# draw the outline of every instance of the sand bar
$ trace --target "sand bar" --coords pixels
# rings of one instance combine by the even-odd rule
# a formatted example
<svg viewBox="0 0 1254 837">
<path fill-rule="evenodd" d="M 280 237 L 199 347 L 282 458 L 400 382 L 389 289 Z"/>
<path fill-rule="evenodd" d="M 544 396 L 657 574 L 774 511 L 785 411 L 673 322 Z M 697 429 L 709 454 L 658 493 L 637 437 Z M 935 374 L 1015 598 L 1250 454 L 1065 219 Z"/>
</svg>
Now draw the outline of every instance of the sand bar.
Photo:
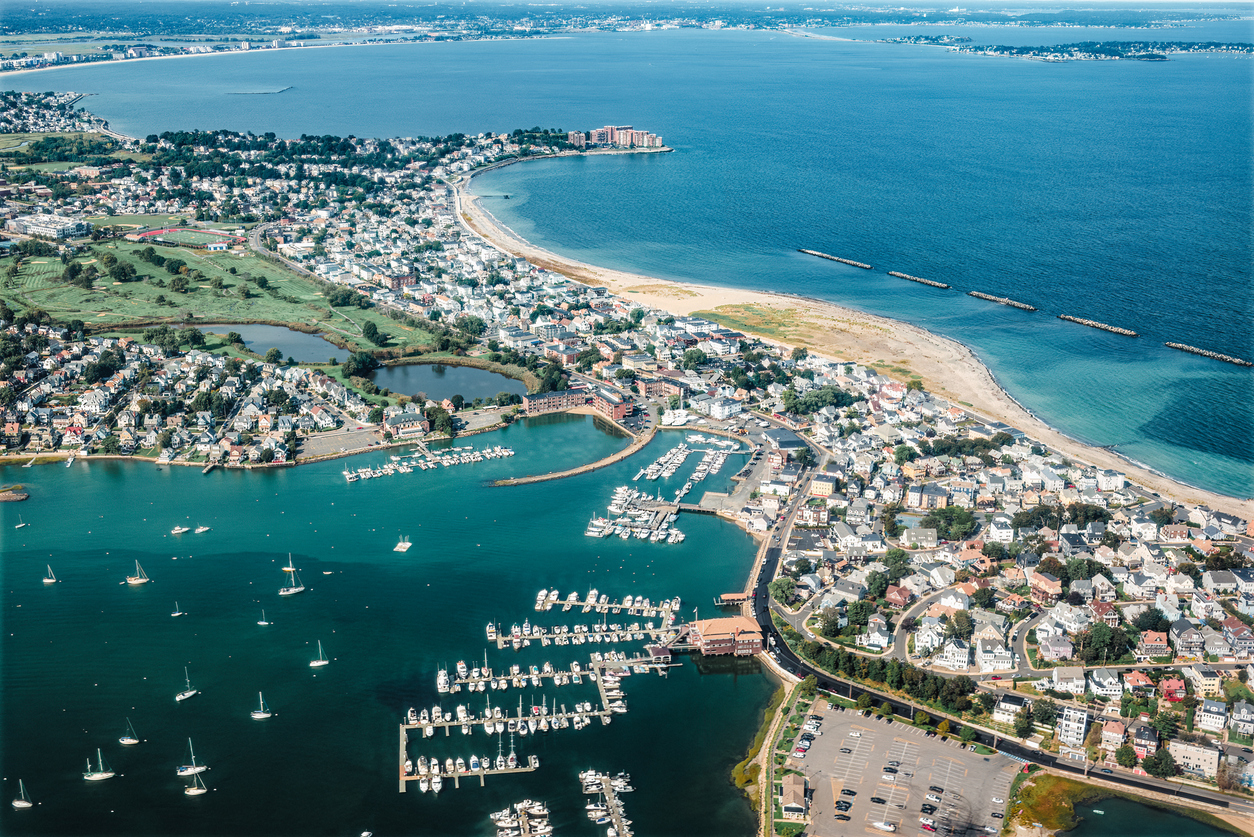
<svg viewBox="0 0 1254 837">
<path fill-rule="evenodd" d="M 883 362 L 920 374 L 927 390 L 962 405 L 982 417 L 1007 423 L 1066 456 L 1126 474 L 1131 481 L 1181 503 L 1201 504 L 1248 519 L 1254 516 L 1254 500 L 1234 498 L 1187 485 L 1138 465 L 1112 451 L 1082 443 L 1050 427 L 1019 404 L 999 384 L 988 368 L 963 344 L 903 322 L 804 297 L 760 291 L 742 290 L 655 278 L 586 264 L 535 246 L 498 221 L 467 188 L 474 174 L 455 182 L 459 216 L 463 223 L 501 250 L 584 284 L 602 286 L 619 295 L 679 316 L 713 311 L 740 330 L 783 347 L 803 346 L 827 358 L 868 364 Z M 900 374 L 882 367 L 883 375 L 902 378 Z"/>
</svg>

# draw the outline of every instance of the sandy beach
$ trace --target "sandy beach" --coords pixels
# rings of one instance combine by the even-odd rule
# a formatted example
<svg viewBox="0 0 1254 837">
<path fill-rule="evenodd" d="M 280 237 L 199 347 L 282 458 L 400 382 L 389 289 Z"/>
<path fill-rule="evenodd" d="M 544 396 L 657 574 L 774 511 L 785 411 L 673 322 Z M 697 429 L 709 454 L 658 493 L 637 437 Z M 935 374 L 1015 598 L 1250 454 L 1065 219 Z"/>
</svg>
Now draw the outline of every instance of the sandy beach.
<svg viewBox="0 0 1254 837">
<path fill-rule="evenodd" d="M 1131 481 L 1181 503 L 1202 504 L 1249 519 L 1254 513 L 1254 500 L 1233 498 L 1189 486 L 1134 464 L 1114 452 L 1082 443 L 1050 427 L 1019 405 L 998 383 L 988 368 L 965 345 L 906 323 L 799 296 L 709 286 L 638 275 L 582 263 L 534 246 L 498 221 L 467 189 L 473 175 L 455 183 L 461 221 L 496 247 L 579 282 L 608 288 L 611 292 L 678 315 L 716 316 L 725 324 L 782 347 L 802 346 L 829 359 L 879 365 L 883 374 L 908 381 L 905 369 L 921 377 L 927 390 L 958 403 L 982 418 L 1003 421 L 1066 456 L 1125 473 Z"/>
</svg>

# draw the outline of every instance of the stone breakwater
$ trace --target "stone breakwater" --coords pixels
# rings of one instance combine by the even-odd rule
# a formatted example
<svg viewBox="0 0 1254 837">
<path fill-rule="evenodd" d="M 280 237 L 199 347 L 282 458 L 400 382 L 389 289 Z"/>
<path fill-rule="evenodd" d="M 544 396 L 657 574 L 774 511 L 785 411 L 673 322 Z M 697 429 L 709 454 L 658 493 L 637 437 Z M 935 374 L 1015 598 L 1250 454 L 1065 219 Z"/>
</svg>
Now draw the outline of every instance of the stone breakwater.
<svg viewBox="0 0 1254 837">
<path fill-rule="evenodd" d="M 943 289 L 948 289 L 952 286 L 948 284 L 933 280 L 926 279 L 896 271 L 889 271 L 888 275 L 931 286 Z"/>
<path fill-rule="evenodd" d="M 1125 336 L 1138 337 L 1138 333 L 1129 329 L 1114 326 L 1096 321 L 1080 318 L 1065 314 L 1060 314 L 1057 318 L 1067 321 Z"/>
<path fill-rule="evenodd" d="M 799 252 L 825 259 L 842 263 L 863 269 L 869 270 L 873 269 L 871 265 L 864 263 L 816 251 L 806 249 L 798 248 Z"/>
<path fill-rule="evenodd" d="M 1254 366 L 1254 364 L 1250 361 L 1184 344 L 1169 342 L 1164 343 L 1164 345 L 1171 348 L 1205 357 L 1247 367 Z"/>
<path fill-rule="evenodd" d="M 976 291 L 969 291 L 968 295 L 974 297 L 990 301 L 1028 311 L 1036 311 L 1037 309 L 1033 306 L 1004 297 L 1000 297 Z"/>
</svg>

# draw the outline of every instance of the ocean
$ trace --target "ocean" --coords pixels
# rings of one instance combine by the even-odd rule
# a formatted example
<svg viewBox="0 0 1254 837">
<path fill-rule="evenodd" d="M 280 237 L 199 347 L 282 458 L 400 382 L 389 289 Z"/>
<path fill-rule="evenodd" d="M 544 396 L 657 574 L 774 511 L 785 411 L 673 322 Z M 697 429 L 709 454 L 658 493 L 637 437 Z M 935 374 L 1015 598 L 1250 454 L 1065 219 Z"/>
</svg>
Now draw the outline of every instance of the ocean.
<svg viewBox="0 0 1254 837">
<path fill-rule="evenodd" d="M 1016 400 L 1063 432 L 1200 487 L 1240 497 L 1254 496 L 1254 371 L 1166 349 L 1164 340 L 1252 357 L 1251 136 L 1251 58 L 1193 54 L 1162 62 L 1039 62 L 953 54 L 939 48 L 791 37 L 778 32 L 681 31 L 592 33 L 540 40 L 350 47 L 127 63 L 13 76 L 8 85 L 93 93 L 83 104 L 132 135 L 196 128 L 371 136 L 430 135 L 543 125 L 570 129 L 629 123 L 662 135 L 676 154 L 537 162 L 503 169 L 475 180 L 489 209 L 530 241 L 592 264 L 703 283 L 803 294 L 913 323 L 968 344 Z M 876 38 L 916 33 L 968 35 L 983 43 L 1038 43 L 1125 39 L 1250 41 L 1250 21 L 1220 21 L 1164 30 L 861 27 L 821 30 L 834 37 Z M 1060 312 L 1133 329 L 1143 336 L 1127 338 L 1059 321 Z M 1033 315 L 966 297 L 967 289 L 1007 296 L 1039 307 Z M 874 264 L 865 272 L 797 254 L 801 246 Z M 886 276 L 893 269 L 953 284 L 955 291 L 940 291 Z M 233 94 L 290 88 L 277 96 Z"/>
<path fill-rule="evenodd" d="M 754 661 L 684 659 L 666 678 L 637 674 L 623 679 L 629 713 L 581 731 L 565 730 L 516 739 L 519 756 L 539 755 L 540 770 L 431 793 L 397 793 L 397 728 L 407 708 L 503 705 L 597 701 L 592 684 L 439 696 L 436 670 L 488 659 L 496 670 L 551 661 L 561 669 L 606 645 L 531 647 L 517 653 L 486 648 L 486 623 L 591 624 L 595 615 L 532 610 L 540 587 L 586 595 L 591 587 L 611 596 L 682 597 L 685 614 L 714 615 L 713 596 L 742 587 L 756 549 L 748 534 L 712 516 L 681 515 L 686 542 L 674 545 L 585 537 L 586 523 L 640 467 L 683 439 L 666 432 L 632 460 L 570 479 L 511 488 L 488 488 L 487 480 L 568 467 L 604 457 L 627 443 L 590 417 L 557 415 L 521 421 L 498 433 L 470 437 L 456 444 L 512 446 L 513 457 L 347 484 L 340 470 L 388 461 L 384 452 L 290 469 L 212 472 L 131 462 L 79 461 L 72 466 L 0 467 L 0 485 L 21 481 L 33 495 L 28 503 L 0 505 L 3 636 L 0 640 L 0 783 L 9 795 L 0 809 L 0 834 L 218 835 L 490 834 L 489 813 L 526 798 L 547 801 L 558 834 L 604 834 L 584 817 L 579 770 L 627 771 L 636 790 L 623 796 L 638 835 L 729 835 L 753 834 L 756 819 L 728 776 L 753 736 L 774 685 Z M 411 757 L 491 755 L 512 745 L 476 729 L 471 736 L 411 737 Z M 188 798 L 176 773 L 191 737 L 210 793 Z M 86 783 L 79 774 L 99 746 L 118 778 Z M 308 592 L 280 599 L 289 553 Z M 21 778 L 37 809 L 15 812 L 8 804 Z M 733 456 L 707 489 L 727 490 L 739 459 Z M 152 581 L 139 588 L 120 583 L 138 560 Z M 671 493 L 697 463 L 695 455 L 673 479 L 649 487 Z M 263 722 L 250 719 L 260 690 L 275 716 Z M 179 704 L 186 666 L 200 694 Z M 143 743 L 119 746 L 128 716 Z M 213 527 L 203 534 L 171 535 L 174 525 Z M 319 640 L 332 663 L 312 670 Z M 414 542 L 406 554 L 392 551 L 401 535 Z M 40 582 L 49 563 L 62 583 Z"/>
</svg>

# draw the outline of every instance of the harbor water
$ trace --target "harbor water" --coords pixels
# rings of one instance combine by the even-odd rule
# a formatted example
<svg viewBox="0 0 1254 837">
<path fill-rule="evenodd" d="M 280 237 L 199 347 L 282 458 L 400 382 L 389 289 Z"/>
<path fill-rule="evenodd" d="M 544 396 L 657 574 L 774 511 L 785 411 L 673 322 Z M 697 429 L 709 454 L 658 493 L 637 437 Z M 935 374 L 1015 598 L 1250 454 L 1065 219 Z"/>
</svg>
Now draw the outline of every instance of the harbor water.
<svg viewBox="0 0 1254 837">
<path fill-rule="evenodd" d="M 1078 827 L 1066 833 L 1066 837 L 1221 837 L 1230 833 L 1183 816 L 1129 800 L 1118 798 L 1110 798 L 1091 805 L 1077 805 L 1076 812 L 1081 819 Z"/>
<path fill-rule="evenodd" d="M 289 469 L 213 471 L 118 461 L 0 469 L 0 481 L 27 485 L 32 500 L 3 506 L 0 774 L 11 797 L 20 778 L 38 806 L 27 812 L 0 805 L 0 834 L 260 834 L 489 834 L 488 814 L 524 797 L 548 802 L 559 833 L 592 836 L 577 775 L 585 769 L 631 773 L 636 791 L 624 798 L 638 835 L 748 835 L 757 821 L 728 775 L 750 741 L 774 684 L 754 663 L 684 660 L 666 676 L 635 674 L 622 680 L 629 712 L 581 731 L 561 730 L 515 740 L 518 756 L 539 755 L 542 767 L 533 773 L 446 785 L 441 794 L 397 791 L 397 727 L 408 707 L 484 710 L 485 697 L 512 714 L 523 703 L 597 701 L 595 684 L 437 695 L 436 671 L 487 660 L 498 671 L 514 662 L 566 668 L 606 645 L 552 646 L 499 651 L 484 638 L 488 621 L 553 625 L 597 622 L 596 614 L 533 611 L 541 587 L 569 592 L 682 598 L 685 615 L 712 615 L 712 596 L 742 586 L 756 547 L 746 534 L 713 516 L 681 515 L 687 542 L 671 544 L 584 537 L 589 518 L 603 514 L 613 490 L 683 437 L 669 431 L 627 461 L 579 477 L 512 488 L 490 488 L 489 479 L 571 467 L 619 451 L 627 441 L 598 427 L 592 417 L 553 415 L 454 443 L 514 448 L 516 456 L 347 484 L 341 470 L 388 461 L 388 451 Z M 412 756 L 493 756 L 511 745 L 476 728 L 471 736 L 410 737 Z M 189 736 L 210 793 L 186 797 L 174 767 L 185 762 Z M 98 746 L 119 777 L 96 784 L 79 775 Z M 280 598 L 289 552 L 307 592 Z M 152 582 L 138 587 L 121 584 L 138 560 Z M 673 493 L 697 461 L 694 456 L 674 478 L 652 486 Z M 736 459 L 702 487 L 725 491 Z M 143 743 L 118 745 L 128 717 Z M 251 720 L 260 690 L 274 717 Z M 198 695 L 179 704 L 186 666 Z M 205 533 L 170 534 L 175 525 L 212 527 Z M 320 641 L 331 664 L 311 669 Z M 392 550 L 402 535 L 414 545 L 404 554 Z M 49 563 L 61 583 L 41 583 Z M 643 643 L 616 646 L 632 654 Z"/>
<path fill-rule="evenodd" d="M 489 399 L 503 392 L 520 395 L 526 394 L 526 386 L 521 381 L 482 369 L 437 363 L 423 363 L 382 367 L 370 373 L 369 378 L 381 388 L 387 388 L 393 392 L 412 396 L 423 392 L 428 398 L 439 400 L 458 395 L 469 401 L 479 398 Z"/>
</svg>

